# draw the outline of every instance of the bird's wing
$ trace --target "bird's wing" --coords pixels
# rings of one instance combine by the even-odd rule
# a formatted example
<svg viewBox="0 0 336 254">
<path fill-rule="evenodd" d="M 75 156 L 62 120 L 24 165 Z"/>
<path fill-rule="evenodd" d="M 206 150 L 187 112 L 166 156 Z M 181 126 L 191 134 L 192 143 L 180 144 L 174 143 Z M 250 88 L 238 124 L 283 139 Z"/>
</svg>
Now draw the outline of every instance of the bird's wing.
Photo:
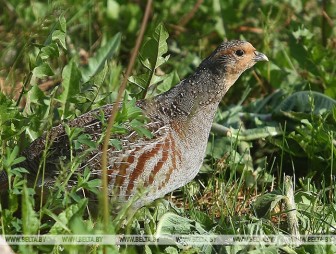
<svg viewBox="0 0 336 254">
<path fill-rule="evenodd" d="M 89 169 L 92 178 L 101 178 L 102 141 L 105 130 L 105 124 L 113 105 L 107 105 L 99 109 L 88 112 L 67 123 L 71 127 L 81 128 L 81 134 L 87 135 L 96 144 L 96 148 L 91 148 L 82 143 L 76 150 L 71 151 L 71 147 L 67 133 L 63 124 L 54 127 L 47 133 L 33 142 L 23 153 L 27 159 L 22 165 L 30 171 L 30 178 L 35 181 L 38 168 L 45 168 L 45 175 L 44 182 L 38 181 L 39 185 L 53 186 L 56 179 L 63 171 L 63 176 L 68 179 L 67 175 L 70 161 L 73 157 L 81 157 L 78 167 L 75 173 L 82 173 L 86 167 Z M 149 158 L 154 156 L 157 164 L 166 159 L 168 148 L 174 149 L 170 146 L 169 131 L 169 127 L 165 125 L 160 121 L 151 121 L 144 126 L 151 132 L 153 137 L 146 137 L 133 130 L 126 122 L 125 125 L 126 132 L 121 134 L 111 134 L 111 140 L 118 140 L 121 147 L 110 145 L 108 149 L 108 171 L 110 186 L 127 186 L 130 188 L 136 185 L 139 176 L 144 174 L 147 181 L 153 181 L 153 176 L 145 172 L 145 165 Z M 69 181 L 69 185 L 73 185 L 76 181 L 76 177 L 72 177 Z M 43 157 L 46 157 L 45 164 L 41 161 Z M 125 195 L 131 193 L 125 189 Z M 63 170 L 60 169 L 62 164 Z M 103 121 L 101 115 L 103 115 Z M 46 156 L 44 156 L 46 150 Z"/>
<path fill-rule="evenodd" d="M 131 131 L 127 136 L 117 137 L 121 143 L 120 150 L 113 146 L 109 146 L 107 153 L 108 159 L 107 170 L 110 192 L 112 194 L 116 194 L 125 198 L 125 200 L 135 192 L 136 188 L 152 184 L 159 174 L 159 171 L 163 168 L 165 163 L 170 160 L 168 155 L 172 153 L 175 148 L 172 141 L 169 127 L 159 122 L 151 122 L 146 125 L 147 129 L 154 135 L 150 138 L 141 136 L 135 131 Z M 92 178 L 100 178 L 102 174 L 101 168 L 102 150 L 98 149 L 89 153 L 80 167 L 80 172 L 87 168 L 90 170 Z M 163 170 L 171 170 L 177 166 L 172 163 L 171 167 Z"/>
</svg>

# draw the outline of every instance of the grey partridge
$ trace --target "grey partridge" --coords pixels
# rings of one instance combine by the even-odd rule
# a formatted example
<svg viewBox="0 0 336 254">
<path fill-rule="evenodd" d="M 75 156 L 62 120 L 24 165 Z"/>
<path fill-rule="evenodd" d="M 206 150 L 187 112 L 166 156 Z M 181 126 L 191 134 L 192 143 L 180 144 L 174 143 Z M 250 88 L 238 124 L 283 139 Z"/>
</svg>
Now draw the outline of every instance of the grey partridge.
<svg viewBox="0 0 336 254">
<path fill-rule="evenodd" d="M 244 41 L 235 40 L 222 43 L 215 51 L 202 62 L 195 72 L 168 91 L 153 98 L 137 101 L 136 104 L 150 120 L 146 126 L 153 134 L 152 138 L 140 137 L 134 130 L 123 136 L 116 136 L 121 140 L 122 148 L 117 150 L 114 146 L 109 147 L 108 154 L 108 180 L 110 195 L 119 202 L 125 202 L 138 193 L 142 193 L 134 202 L 133 207 L 138 208 L 190 182 L 197 174 L 202 164 L 213 119 L 219 103 L 228 90 L 245 70 L 252 67 L 257 61 L 268 61 L 267 57 L 258 51 L 249 43 Z M 50 145 L 46 161 L 44 182 L 39 181 L 38 184 L 53 186 L 57 177 L 61 158 L 63 162 L 69 160 L 69 143 L 64 126 L 61 124 L 51 129 L 47 137 L 46 134 L 34 141 L 23 153 L 26 159 L 23 165 L 29 171 L 31 176 L 36 175 L 43 154 L 46 148 L 47 138 Z M 86 113 L 67 123 L 71 127 L 79 127 L 95 141 L 99 140 L 104 131 L 100 116 L 102 111 L 106 120 L 109 116 L 113 105 L 106 105 L 98 109 Z M 102 152 L 99 148 L 87 154 L 78 170 L 79 174 L 85 168 L 89 168 L 92 178 L 99 178 L 101 174 L 101 158 Z M 2 179 L 7 179 L 2 171 Z"/>
</svg>

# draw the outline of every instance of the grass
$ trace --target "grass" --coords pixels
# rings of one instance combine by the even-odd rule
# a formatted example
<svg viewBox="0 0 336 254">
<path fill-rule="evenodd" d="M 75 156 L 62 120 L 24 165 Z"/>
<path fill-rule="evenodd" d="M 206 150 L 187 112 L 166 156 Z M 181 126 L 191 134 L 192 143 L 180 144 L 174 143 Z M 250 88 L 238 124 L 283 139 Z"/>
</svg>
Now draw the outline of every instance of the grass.
<svg viewBox="0 0 336 254">
<path fill-rule="evenodd" d="M 209 141 L 204 166 L 193 182 L 146 207 L 141 208 L 125 226 L 124 220 L 129 212 L 125 206 L 119 214 L 111 216 L 108 224 L 104 223 L 100 203 L 91 201 L 98 198 L 100 182 L 89 180 L 89 170 L 78 176 L 77 184 L 69 191 L 62 180 L 44 202 L 34 198 L 34 192 L 41 192 L 25 185 L 25 170 L 16 166 L 23 160 L 20 153 L 29 143 L 60 122 L 65 122 L 90 110 L 115 101 L 134 44 L 146 5 L 133 1 L 92 1 L 82 4 L 63 1 L 43 2 L 3 1 L 4 10 L 1 14 L 0 73 L 0 169 L 7 171 L 12 178 L 8 193 L 1 196 L 0 225 L 2 234 L 100 234 L 106 230 L 110 234 L 143 234 L 153 235 L 158 232 L 170 234 L 242 234 L 293 235 L 293 219 L 297 231 L 302 235 L 335 233 L 335 123 L 336 119 L 335 56 L 335 5 L 324 0 L 321 5 L 312 0 L 290 2 L 268 1 L 263 2 L 239 1 L 205 1 L 199 6 L 191 1 L 176 2 L 171 0 L 153 3 L 151 15 L 140 52 L 128 84 L 124 103 L 131 109 L 135 99 L 152 96 L 167 90 L 193 71 L 198 65 L 223 39 L 246 39 L 269 57 L 270 62 L 246 72 L 224 98 L 219 108 Z M 108 246 L 107 253 L 271 253 L 336 253 L 333 245 L 262 246 L 185 246 L 172 244 L 168 246 Z M 102 253 L 103 246 L 12 246 L 17 253 Z M 125 122 L 136 119 L 132 127 L 147 135 L 141 124 L 142 118 L 131 110 L 117 116 L 113 131 L 124 131 Z M 74 150 L 82 143 L 94 148 L 92 143 L 76 129 L 69 128 L 68 133 Z M 68 168 L 75 172 L 81 159 L 74 156 L 68 166 L 64 165 L 65 177 L 69 177 Z M 285 187 L 288 175 L 292 177 L 294 191 Z M 77 190 L 97 193 L 83 199 Z M 46 172 L 42 164 L 40 174 Z M 295 215 L 290 207 L 297 207 Z"/>
</svg>

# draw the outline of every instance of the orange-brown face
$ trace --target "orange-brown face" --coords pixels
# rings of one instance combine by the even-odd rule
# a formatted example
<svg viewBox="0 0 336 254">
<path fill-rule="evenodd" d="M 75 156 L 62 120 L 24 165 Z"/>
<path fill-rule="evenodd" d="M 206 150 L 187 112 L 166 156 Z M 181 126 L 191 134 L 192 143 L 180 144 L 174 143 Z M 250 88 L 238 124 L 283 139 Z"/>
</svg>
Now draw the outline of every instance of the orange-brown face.
<svg viewBox="0 0 336 254">
<path fill-rule="evenodd" d="M 240 75 L 245 70 L 252 67 L 256 62 L 261 61 L 268 61 L 268 58 L 263 54 L 257 51 L 249 42 L 241 41 L 231 41 L 229 42 L 225 42 L 217 48 L 213 55 L 212 60 L 218 65 L 222 65 L 225 67 L 227 74 L 236 74 Z"/>
<path fill-rule="evenodd" d="M 268 61 L 268 58 L 263 54 L 257 51 L 250 43 L 245 41 L 234 40 L 232 41 L 224 42 L 207 58 L 201 63 L 200 68 L 207 68 L 216 73 L 224 78 L 226 87 L 228 88 L 233 85 L 239 76 L 247 69 L 252 67 L 256 62 L 261 61 Z"/>
</svg>

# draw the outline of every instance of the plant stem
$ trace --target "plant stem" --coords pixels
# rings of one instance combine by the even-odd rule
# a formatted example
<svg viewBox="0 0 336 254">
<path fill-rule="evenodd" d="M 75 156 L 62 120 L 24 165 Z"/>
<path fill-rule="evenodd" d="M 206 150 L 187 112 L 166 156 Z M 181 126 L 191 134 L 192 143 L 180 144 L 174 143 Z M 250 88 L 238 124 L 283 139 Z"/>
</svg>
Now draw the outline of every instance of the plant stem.
<svg viewBox="0 0 336 254">
<path fill-rule="evenodd" d="M 296 214 L 297 210 L 294 198 L 294 194 L 292 178 L 288 176 L 285 176 L 285 194 L 287 198 L 285 199 L 287 214 L 288 230 L 292 237 L 295 237 L 297 247 L 300 243 L 300 239 L 299 226 L 297 216 Z"/>
<path fill-rule="evenodd" d="M 138 53 L 143 37 L 145 29 L 146 28 L 151 6 L 152 4 L 152 0 L 148 0 L 147 3 L 145 13 L 142 22 L 139 34 L 137 38 L 136 43 L 131 55 L 130 61 L 127 68 L 124 79 L 118 92 L 118 95 L 114 105 L 112 108 L 110 118 L 109 116 L 106 132 L 104 139 L 102 153 L 102 162 L 101 166 L 102 174 L 102 191 L 103 195 L 102 200 L 103 210 L 104 232 L 107 234 L 109 222 L 108 224 L 109 219 L 108 188 L 107 183 L 108 185 L 107 164 L 107 154 L 111 132 L 120 103 L 126 87 L 128 78 L 130 75 L 135 62 L 136 57 Z M 106 253 L 106 249 L 104 247 L 104 253 Z"/>
</svg>

